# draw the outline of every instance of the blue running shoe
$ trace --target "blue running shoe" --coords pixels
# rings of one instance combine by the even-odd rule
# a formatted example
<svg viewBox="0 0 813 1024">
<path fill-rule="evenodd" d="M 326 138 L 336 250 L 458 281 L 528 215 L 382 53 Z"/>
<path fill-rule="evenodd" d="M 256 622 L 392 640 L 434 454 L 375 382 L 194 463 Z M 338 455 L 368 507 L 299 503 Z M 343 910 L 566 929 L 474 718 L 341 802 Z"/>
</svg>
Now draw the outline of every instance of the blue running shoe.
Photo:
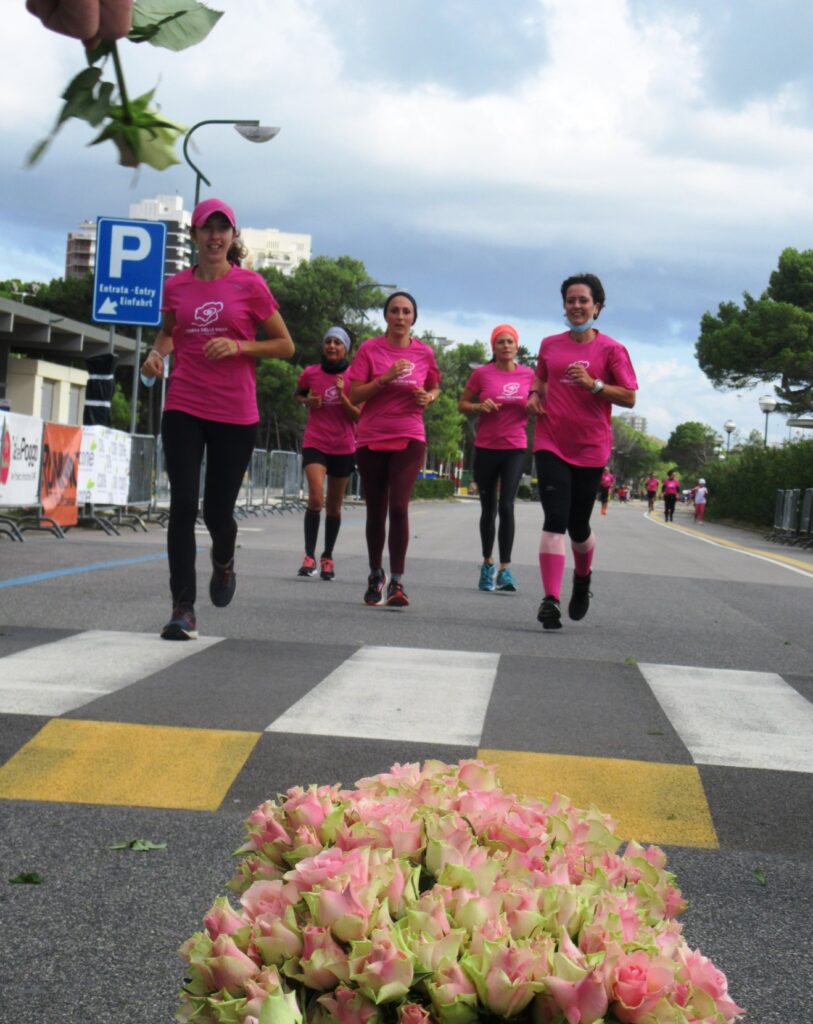
<svg viewBox="0 0 813 1024">
<path fill-rule="evenodd" d="M 482 591 L 493 591 L 495 588 L 495 581 L 496 569 L 494 564 L 483 563 L 480 570 L 479 589 Z"/>
<path fill-rule="evenodd" d="M 496 583 L 496 589 L 499 591 L 516 592 L 517 588 L 514 578 L 508 568 L 501 568 L 497 574 Z"/>
</svg>

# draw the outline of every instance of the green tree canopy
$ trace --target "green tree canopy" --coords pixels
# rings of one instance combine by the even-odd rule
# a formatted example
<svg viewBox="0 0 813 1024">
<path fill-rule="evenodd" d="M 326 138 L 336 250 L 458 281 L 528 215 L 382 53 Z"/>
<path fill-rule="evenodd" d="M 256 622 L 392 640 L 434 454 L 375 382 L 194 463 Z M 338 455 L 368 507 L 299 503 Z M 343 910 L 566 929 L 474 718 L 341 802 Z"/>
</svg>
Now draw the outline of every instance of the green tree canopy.
<svg viewBox="0 0 813 1024">
<path fill-rule="evenodd" d="M 707 312 L 703 315 L 695 353 L 701 369 L 716 387 L 724 389 L 750 388 L 761 382 L 772 383 L 781 402 L 780 411 L 800 413 L 813 410 L 813 250 L 799 251 L 788 247 L 780 255 L 778 269 L 771 274 L 769 285 L 758 300 L 745 291 L 742 308 L 733 302 L 720 303 L 717 316 Z"/>
<path fill-rule="evenodd" d="M 274 359 L 258 360 L 256 370 L 258 407 L 260 414 L 260 425 L 258 429 L 257 446 L 269 450 L 300 450 L 302 433 L 306 419 L 306 410 L 294 402 L 294 393 L 301 368 L 287 361 Z"/>
<path fill-rule="evenodd" d="M 661 445 L 650 437 L 635 429 L 617 417 L 612 417 L 613 457 L 612 469 L 619 481 L 632 481 L 639 484 L 650 471 L 661 473 Z"/>
<path fill-rule="evenodd" d="M 280 306 L 280 310 L 296 346 L 295 360 L 300 366 L 318 362 L 321 355 L 322 338 L 328 328 L 335 325 L 343 326 L 358 343 L 379 331 L 367 318 L 367 310 L 382 308 L 386 296 L 370 278 L 362 261 L 346 256 L 335 258 L 318 256 L 308 262 L 303 262 L 288 276 L 273 267 L 261 271 Z"/>
<path fill-rule="evenodd" d="M 679 475 L 690 477 L 700 473 L 707 464 L 715 460 L 715 450 L 722 442 L 719 436 L 709 425 L 694 421 L 688 421 L 677 426 L 670 436 L 662 452 L 663 459 L 675 465 L 679 471 Z"/>
<path fill-rule="evenodd" d="M 458 396 L 442 391 L 437 400 L 430 404 L 426 411 L 425 419 L 427 446 L 427 455 L 437 463 L 453 464 L 457 461 L 461 448 L 462 434 L 464 418 L 457 408 Z"/>
</svg>

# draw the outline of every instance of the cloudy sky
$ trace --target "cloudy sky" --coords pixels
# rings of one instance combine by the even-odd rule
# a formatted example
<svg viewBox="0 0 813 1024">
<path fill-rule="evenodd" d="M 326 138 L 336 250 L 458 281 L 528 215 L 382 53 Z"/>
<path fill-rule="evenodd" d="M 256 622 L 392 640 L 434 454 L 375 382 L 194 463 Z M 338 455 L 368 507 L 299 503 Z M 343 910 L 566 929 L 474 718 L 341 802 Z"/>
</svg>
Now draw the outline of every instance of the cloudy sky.
<svg viewBox="0 0 813 1024">
<path fill-rule="evenodd" d="M 602 276 L 608 296 L 602 327 L 629 347 L 642 386 L 636 411 L 647 417 L 649 432 L 666 439 L 677 423 L 694 418 L 719 430 L 732 417 L 743 433 L 765 426 L 756 401 L 770 386 L 740 394 L 714 391 L 697 367 L 693 352 L 702 312 L 763 289 L 783 247 L 813 247 L 813 5 L 803 0 L 505 0 L 211 0 L 225 15 L 204 43 L 181 54 L 125 43 L 121 49 L 131 95 L 154 88 L 165 115 L 189 125 L 205 118 L 255 118 L 283 129 L 267 146 L 253 146 L 222 126 L 197 131 L 195 159 L 244 225 L 311 233 L 315 253 L 360 257 L 373 278 L 409 289 L 420 303 L 419 327 L 462 342 L 487 338 L 494 323 L 513 321 L 528 349 L 561 327 L 559 284 L 571 272 L 589 270 Z M 130 202 L 162 192 L 193 196 L 193 174 L 185 164 L 161 173 L 119 168 L 111 143 L 89 149 L 90 128 L 69 124 L 34 171 L 22 169 L 25 153 L 51 127 L 65 83 L 84 65 L 80 44 L 45 32 L 19 0 L 5 0 L 0 67 L 0 167 L 3 189 L 0 277 L 48 280 L 63 273 L 65 234 L 83 219 L 127 215 Z M 772 437 L 788 434 L 775 416 Z"/>
</svg>

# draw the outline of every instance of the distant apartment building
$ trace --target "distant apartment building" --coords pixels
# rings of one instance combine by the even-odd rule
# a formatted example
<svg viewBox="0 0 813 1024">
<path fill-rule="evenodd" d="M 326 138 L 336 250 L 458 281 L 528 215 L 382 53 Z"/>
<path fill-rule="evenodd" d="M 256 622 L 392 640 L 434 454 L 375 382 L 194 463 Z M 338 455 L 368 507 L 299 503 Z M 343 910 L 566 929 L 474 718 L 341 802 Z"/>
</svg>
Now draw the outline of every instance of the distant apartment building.
<svg viewBox="0 0 813 1024">
<path fill-rule="evenodd" d="M 171 276 L 191 264 L 191 243 L 189 232 L 191 214 L 183 208 L 183 200 L 180 196 L 158 195 L 130 205 L 128 215 L 130 219 L 153 221 L 165 221 L 167 225 L 167 238 L 164 269 L 165 276 Z M 74 232 L 68 232 L 66 254 L 66 277 L 82 276 L 95 270 L 96 240 L 96 221 L 87 220 L 82 222 Z"/>
<path fill-rule="evenodd" d="M 248 251 L 248 255 L 243 265 L 256 271 L 273 267 L 278 269 L 284 274 L 290 274 L 301 263 L 311 259 L 311 235 L 290 233 L 271 228 L 267 229 L 240 228 L 240 238 Z"/>
<path fill-rule="evenodd" d="M 96 242 L 96 221 L 84 221 L 78 225 L 76 230 L 67 234 L 65 278 L 80 277 L 94 270 L 95 264 Z"/>
<path fill-rule="evenodd" d="M 631 428 L 643 434 L 647 433 L 647 418 L 633 413 L 620 413 L 617 417 Z"/>
<path fill-rule="evenodd" d="M 184 209 L 182 196 L 175 195 L 158 195 L 152 198 L 146 198 L 129 206 L 129 217 L 136 220 L 165 221 L 167 225 L 167 244 L 165 260 L 165 276 L 170 276 L 190 265 L 192 249 L 189 231 L 191 220 L 191 213 Z M 244 265 L 253 270 L 275 267 L 288 275 L 301 263 L 311 258 L 311 235 L 290 233 L 274 229 L 240 228 L 240 238 L 249 252 Z M 81 276 L 94 270 L 96 249 L 96 222 L 88 220 L 82 222 L 75 231 L 67 233 L 66 277 Z"/>
</svg>

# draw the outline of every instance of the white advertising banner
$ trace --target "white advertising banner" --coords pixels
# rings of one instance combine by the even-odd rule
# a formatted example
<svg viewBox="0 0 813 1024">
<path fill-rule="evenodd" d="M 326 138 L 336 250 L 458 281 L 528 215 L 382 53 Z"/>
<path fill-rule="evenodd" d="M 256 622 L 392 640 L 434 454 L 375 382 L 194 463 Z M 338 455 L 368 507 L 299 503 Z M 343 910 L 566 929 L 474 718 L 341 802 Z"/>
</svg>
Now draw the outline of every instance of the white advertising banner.
<svg viewBox="0 0 813 1024">
<path fill-rule="evenodd" d="M 77 489 L 77 503 L 81 505 L 87 503 L 102 505 L 126 505 L 128 499 L 132 440 L 130 434 L 104 426 L 83 426 Z"/>
<path fill-rule="evenodd" d="M 0 411 L 0 506 L 36 506 L 39 502 L 39 483 L 42 448 L 43 421 L 39 418 Z"/>
</svg>

